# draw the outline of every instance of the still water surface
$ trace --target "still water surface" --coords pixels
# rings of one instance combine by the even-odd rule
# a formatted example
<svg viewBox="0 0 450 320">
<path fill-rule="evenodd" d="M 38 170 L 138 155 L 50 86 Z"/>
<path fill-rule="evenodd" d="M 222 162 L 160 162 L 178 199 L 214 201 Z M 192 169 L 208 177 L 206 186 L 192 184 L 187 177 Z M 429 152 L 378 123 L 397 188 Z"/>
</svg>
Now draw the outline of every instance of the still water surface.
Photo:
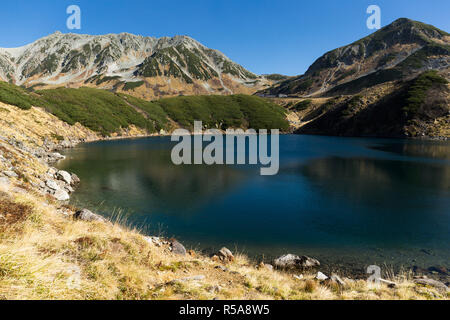
<svg viewBox="0 0 450 320">
<path fill-rule="evenodd" d="M 106 216 L 122 210 L 129 223 L 146 230 L 149 234 L 162 233 L 166 236 L 174 236 L 188 246 L 198 249 L 212 250 L 224 246 L 255 256 L 271 257 L 286 253 L 305 254 L 317 257 L 331 267 L 361 269 L 370 264 L 411 267 L 450 266 L 450 143 L 396 140 L 285 135 L 280 137 L 280 173 L 275 176 L 260 176 L 258 166 L 174 166 L 169 155 L 174 144 L 167 137 L 98 142 L 81 145 L 66 152 L 67 159 L 58 164 L 59 168 L 74 172 L 83 180 L 72 201 L 75 205 L 92 209 Z"/>
</svg>

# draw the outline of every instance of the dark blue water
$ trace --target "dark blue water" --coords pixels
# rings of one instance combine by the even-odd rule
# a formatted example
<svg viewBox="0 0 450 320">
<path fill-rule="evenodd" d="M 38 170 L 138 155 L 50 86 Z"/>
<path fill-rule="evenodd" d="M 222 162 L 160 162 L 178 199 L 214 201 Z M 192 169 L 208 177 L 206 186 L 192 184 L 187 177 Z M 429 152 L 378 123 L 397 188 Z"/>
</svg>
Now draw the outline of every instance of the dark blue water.
<svg viewBox="0 0 450 320">
<path fill-rule="evenodd" d="M 162 233 L 166 236 L 174 236 L 187 245 L 200 249 L 214 249 L 225 245 L 235 250 L 258 256 L 264 255 L 270 257 L 284 253 L 309 254 L 337 267 L 352 266 L 359 269 L 369 264 L 383 264 L 409 267 L 450 266 L 450 142 L 435 142 L 286 135 L 280 137 L 280 173 L 275 176 L 260 176 L 258 166 L 174 166 L 169 155 L 174 144 L 166 137 L 99 142 L 81 145 L 67 152 L 67 159 L 58 166 L 79 175 L 83 182 L 71 201 L 81 207 L 88 207 L 109 217 L 120 212 L 126 215 L 128 223 L 142 228 L 150 234 Z"/>
</svg>

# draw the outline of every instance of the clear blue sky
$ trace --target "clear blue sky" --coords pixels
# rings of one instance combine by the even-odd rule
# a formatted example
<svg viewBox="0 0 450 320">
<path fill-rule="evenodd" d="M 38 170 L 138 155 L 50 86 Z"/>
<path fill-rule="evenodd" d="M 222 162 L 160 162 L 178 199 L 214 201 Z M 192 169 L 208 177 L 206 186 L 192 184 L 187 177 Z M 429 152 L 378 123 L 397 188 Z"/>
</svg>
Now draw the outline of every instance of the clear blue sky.
<svg viewBox="0 0 450 320">
<path fill-rule="evenodd" d="M 405 17 L 432 24 L 450 33 L 450 0 L 309 0 L 173 0 L 167 1 L 153 0 L 15 0 L 13 1 L 2 1 L 0 15 L 0 47 L 14 47 L 26 44 L 58 30 L 65 33 L 72 31 L 66 29 L 66 9 L 68 5 L 75 4 L 80 6 L 82 11 L 82 29 L 76 33 L 93 34 L 101 34 L 126 32 L 155 37 L 179 35 L 189 35 L 209 47 L 220 50 L 232 59 L 255 73 L 279 73 L 291 75 L 302 74 L 314 60 L 327 51 L 352 42 L 373 32 L 366 27 L 366 9 L 371 4 L 380 5 L 382 12 L 382 26 L 386 25 L 398 18 Z"/>
</svg>

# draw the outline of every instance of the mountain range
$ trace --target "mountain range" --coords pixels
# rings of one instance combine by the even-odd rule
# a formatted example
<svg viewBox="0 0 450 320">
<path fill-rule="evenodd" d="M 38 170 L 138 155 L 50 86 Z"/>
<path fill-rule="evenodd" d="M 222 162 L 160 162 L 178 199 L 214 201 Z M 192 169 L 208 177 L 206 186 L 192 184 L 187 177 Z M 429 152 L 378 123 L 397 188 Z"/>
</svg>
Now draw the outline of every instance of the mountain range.
<svg viewBox="0 0 450 320">
<path fill-rule="evenodd" d="M 234 124 L 245 127 L 252 121 L 263 129 L 276 123 L 285 129 L 285 123 L 279 118 L 285 116 L 290 123 L 292 132 L 303 134 L 320 134 L 345 136 L 410 137 L 450 138 L 450 35 L 445 31 L 421 22 L 401 18 L 364 38 L 326 53 L 315 61 L 303 75 L 291 77 L 278 74 L 256 75 L 228 58 L 219 51 L 210 49 L 187 36 L 157 38 L 137 36 L 125 33 L 100 36 L 55 33 L 21 48 L 0 49 L 0 79 L 10 83 L 0 85 L 0 101 L 27 109 L 32 106 L 40 106 L 70 124 L 78 122 L 102 134 L 109 134 L 129 124 L 139 125 L 152 130 L 170 130 L 179 126 L 191 128 L 193 119 L 203 119 L 208 126 L 225 129 Z M 229 96 L 238 93 L 260 96 L 250 99 L 240 95 L 228 99 L 213 96 Z M 283 106 L 284 111 L 274 107 L 273 102 Z M 99 118 L 100 114 L 108 114 L 104 120 Z M 175 100 L 160 99 L 173 96 Z M 206 97 L 186 97 L 182 96 L 212 96 Z"/>
<path fill-rule="evenodd" d="M 219 51 L 210 49 L 190 37 L 182 36 L 157 38 L 138 36 L 126 33 L 97 36 L 73 34 L 64 34 L 57 32 L 25 46 L 18 48 L 0 48 L 0 79 L 17 85 L 42 89 L 53 88 L 63 86 L 75 88 L 85 86 L 124 92 L 131 92 L 136 96 L 148 99 L 158 98 L 166 96 L 252 93 L 274 82 L 254 74 L 231 60 Z"/>
</svg>

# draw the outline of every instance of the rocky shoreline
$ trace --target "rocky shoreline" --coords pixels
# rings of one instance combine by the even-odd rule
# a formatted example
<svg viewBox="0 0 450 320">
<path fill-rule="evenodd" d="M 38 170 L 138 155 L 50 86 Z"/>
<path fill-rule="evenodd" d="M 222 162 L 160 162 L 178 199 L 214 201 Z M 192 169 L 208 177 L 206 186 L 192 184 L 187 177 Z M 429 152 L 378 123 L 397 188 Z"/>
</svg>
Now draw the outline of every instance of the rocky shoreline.
<svg viewBox="0 0 450 320">
<path fill-rule="evenodd" d="M 31 147 L 16 139 L 12 138 L 7 138 L 0 136 L 0 142 L 4 142 L 26 154 L 28 154 L 34 157 L 47 168 L 46 174 L 38 175 L 34 181 L 29 181 L 30 185 L 41 195 L 50 195 L 59 201 L 66 201 L 70 200 L 70 194 L 73 193 L 80 182 L 80 180 L 76 174 L 56 169 L 53 165 L 66 158 L 59 151 L 76 147 L 80 143 L 137 138 L 156 136 L 160 135 L 150 134 L 152 135 L 127 135 L 111 137 L 101 137 L 97 136 L 86 139 L 66 138 L 56 142 L 44 137 L 42 146 Z M 0 172 L 0 178 L 8 179 L 13 178 L 20 178 L 21 174 L 9 159 L 5 157 L 0 149 L 0 161 L 7 169 Z"/>
<path fill-rule="evenodd" d="M 324 272 L 324 267 L 319 260 L 306 256 L 300 256 L 293 254 L 286 254 L 276 258 L 269 260 L 262 261 L 258 263 L 253 260 L 254 268 L 270 271 L 277 270 L 286 273 L 291 274 L 294 279 L 301 280 L 305 279 L 305 274 L 315 274 L 314 279 L 324 285 L 342 287 L 359 280 L 365 280 L 369 277 L 366 273 L 363 278 L 340 271 L 333 271 L 329 269 Z M 180 242 L 175 239 L 166 239 L 159 237 L 146 237 L 145 239 L 151 244 L 161 247 L 167 246 L 172 253 L 183 256 L 195 256 L 195 252 L 191 250 L 187 250 Z M 211 252 L 207 254 L 215 263 L 222 263 L 215 268 L 227 272 L 231 271 L 225 266 L 235 260 L 233 253 L 228 248 L 224 247 L 216 252 Z M 450 292 L 449 283 L 444 283 L 422 274 L 413 276 L 413 282 L 419 284 L 433 287 L 443 292 Z M 389 288 L 393 289 L 397 288 L 397 283 L 380 277 L 377 281 L 384 284 Z M 86 221 L 98 221 L 104 218 L 88 212 L 86 216 L 91 217 Z"/>
</svg>

